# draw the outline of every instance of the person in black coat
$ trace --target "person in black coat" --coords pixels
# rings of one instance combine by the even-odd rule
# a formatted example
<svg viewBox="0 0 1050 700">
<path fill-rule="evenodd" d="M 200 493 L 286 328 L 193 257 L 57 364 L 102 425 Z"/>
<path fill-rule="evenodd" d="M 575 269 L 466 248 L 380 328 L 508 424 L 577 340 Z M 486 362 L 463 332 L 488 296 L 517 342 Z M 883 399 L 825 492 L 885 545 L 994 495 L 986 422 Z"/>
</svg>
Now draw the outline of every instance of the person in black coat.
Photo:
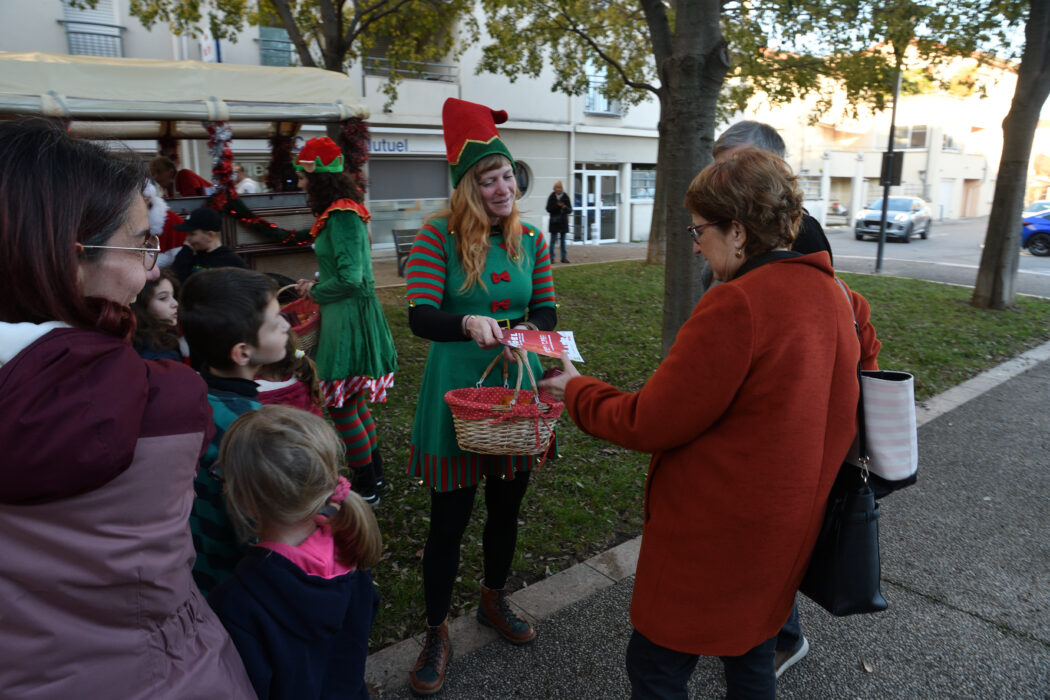
<svg viewBox="0 0 1050 700">
<path fill-rule="evenodd" d="M 220 232 L 222 224 L 219 212 L 206 206 L 193 211 L 184 222 L 175 226 L 175 230 L 187 232 L 184 246 L 175 257 L 171 269 L 180 283 L 184 283 L 189 276 L 198 270 L 222 267 L 232 267 L 247 268 L 245 261 L 231 249 L 222 245 Z"/>
<path fill-rule="evenodd" d="M 786 154 L 786 146 L 782 138 L 773 127 L 760 122 L 745 120 L 734 124 L 719 136 L 714 145 L 712 152 L 716 161 L 742 148 L 758 148 L 783 158 Z M 790 616 L 777 635 L 775 658 L 775 673 L 777 678 L 806 655 L 809 649 L 809 642 L 803 635 L 796 602 L 792 609 Z M 824 251 L 828 253 L 829 258 L 833 264 L 831 247 L 820 223 L 804 210 L 795 241 L 791 250 L 804 255 Z M 701 275 L 705 290 L 711 286 L 711 271 L 706 263 Z"/>
<path fill-rule="evenodd" d="M 551 258 L 554 259 L 554 247 L 560 233 L 561 237 L 560 252 L 562 263 L 568 263 L 566 247 L 566 239 L 568 232 L 568 225 L 569 215 L 573 210 L 569 197 L 565 194 L 562 182 L 556 181 L 547 202 L 546 209 L 550 216 L 549 226 L 551 251 Z"/>
</svg>

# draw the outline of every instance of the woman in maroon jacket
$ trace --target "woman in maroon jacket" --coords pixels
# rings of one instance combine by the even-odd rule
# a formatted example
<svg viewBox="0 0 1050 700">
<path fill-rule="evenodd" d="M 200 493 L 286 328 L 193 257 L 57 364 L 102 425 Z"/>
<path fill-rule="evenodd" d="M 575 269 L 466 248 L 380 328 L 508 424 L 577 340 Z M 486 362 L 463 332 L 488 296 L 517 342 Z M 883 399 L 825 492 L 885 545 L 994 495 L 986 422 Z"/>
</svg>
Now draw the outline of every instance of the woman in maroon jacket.
<svg viewBox="0 0 1050 700">
<path fill-rule="evenodd" d="M 67 698 L 255 698 L 233 644 L 191 579 L 194 550 L 188 527 L 194 473 L 213 429 L 203 381 L 182 363 L 143 361 L 128 342 L 135 320 L 129 305 L 149 278 L 157 278 L 158 238 L 150 234 L 140 168 L 93 144 L 72 138 L 56 125 L 42 120 L 17 120 L 0 123 L 0 397 L 6 419 L 0 422 L 0 518 L 0 697 Z"/>
<path fill-rule="evenodd" d="M 720 284 L 705 294 L 680 330 L 668 356 L 641 390 L 629 395 L 599 380 L 579 375 L 566 359 L 564 374 L 540 384 L 566 402 L 574 422 L 589 434 L 653 455 L 647 478 L 643 535 L 631 608 L 634 632 L 628 646 L 627 666 L 634 697 L 686 698 L 686 684 L 700 654 L 723 657 L 729 698 L 775 698 L 774 653 L 777 633 L 788 617 L 820 526 L 830 488 L 856 433 L 857 362 L 874 369 L 880 344 L 869 321 L 869 307 L 863 297 L 839 287 L 825 251 L 803 256 L 790 250 L 802 213 L 802 196 L 786 164 L 778 156 L 746 148 L 706 168 L 692 181 L 685 201 L 693 216 L 694 252 L 704 254 Z M 854 329 L 854 313 L 861 330 L 860 344 Z"/>
</svg>

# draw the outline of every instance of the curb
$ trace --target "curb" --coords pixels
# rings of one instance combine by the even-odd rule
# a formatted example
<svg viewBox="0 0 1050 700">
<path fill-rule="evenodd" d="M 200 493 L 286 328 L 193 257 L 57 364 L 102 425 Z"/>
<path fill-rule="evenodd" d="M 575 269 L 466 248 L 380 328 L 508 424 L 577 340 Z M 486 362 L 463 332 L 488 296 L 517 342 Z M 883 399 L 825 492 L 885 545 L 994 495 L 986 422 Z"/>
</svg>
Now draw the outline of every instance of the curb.
<svg viewBox="0 0 1050 700">
<path fill-rule="evenodd" d="M 518 612 L 534 623 L 550 617 L 567 606 L 580 601 L 634 574 L 641 540 L 639 536 L 536 583 L 521 589 L 510 595 L 509 599 Z M 385 648 L 369 656 L 366 663 L 365 679 L 372 694 L 395 690 L 407 685 L 409 672 L 422 648 L 423 635 L 420 634 Z M 463 615 L 450 621 L 450 637 L 453 641 L 455 657 L 460 658 L 500 638 L 495 631 L 478 623 L 474 615 Z M 539 638 L 543 630 L 537 630 Z"/>
</svg>

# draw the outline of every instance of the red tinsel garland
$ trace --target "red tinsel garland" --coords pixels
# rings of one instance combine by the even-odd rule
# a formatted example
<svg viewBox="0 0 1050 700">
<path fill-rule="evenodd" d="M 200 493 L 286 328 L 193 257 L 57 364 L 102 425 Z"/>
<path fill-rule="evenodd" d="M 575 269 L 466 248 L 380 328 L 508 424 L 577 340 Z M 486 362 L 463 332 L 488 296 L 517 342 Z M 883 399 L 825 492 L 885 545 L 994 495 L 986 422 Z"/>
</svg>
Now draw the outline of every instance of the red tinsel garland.
<svg viewBox="0 0 1050 700">
<path fill-rule="evenodd" d="M 362 194 L 366 192 L 367 182 L 363 168 L 368 159 L 370 137 L 366 121 L 359 118 L 351 118 L 341 121 L 341 130 L 340 147 L 344 156 L 344 171 L 352 178 L 359 188 Z"/>
<path fill-rule="evenodd" d="M 208 143 L 209 152 L 212 156 L 212 181 L 217 188 L 212 196 L 210 202 L 213 207 L 221 210 L 228 200 L 234 200 L 238 198 L 233 177 L 233 154 L 230 145 L 232 138 L 232 131 L 227 122 L 221 121 L 203 122 L 209 136 Z"/>
<path fill-rule="evenodd" d="M 228 200 L 224 203 L 216 203 L 216 193 L 208 203 L 213 206 L 236 218 L 238 222 L 253 232 L 285 246 L 292 244 L 299 246 L 311 245 L 315 239 L 308 229 L 298 230 L 282 228 L 253 213 L 240 198 Z"/>
</svg>

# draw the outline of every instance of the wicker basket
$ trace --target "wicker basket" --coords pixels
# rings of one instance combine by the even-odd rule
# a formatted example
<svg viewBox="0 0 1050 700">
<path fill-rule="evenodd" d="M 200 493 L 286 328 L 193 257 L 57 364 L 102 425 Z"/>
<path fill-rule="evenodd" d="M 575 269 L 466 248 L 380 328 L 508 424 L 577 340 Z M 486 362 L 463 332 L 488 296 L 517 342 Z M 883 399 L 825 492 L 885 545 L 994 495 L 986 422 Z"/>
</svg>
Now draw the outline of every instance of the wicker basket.
<svg viewBox="0 0 1050 700">
<path fill-rule="evenodd" d="M 309 297 L 301 297 L 281 307 L 281 312 L 293 314 L 300 321 L 296 324 L 293 323 L 291 329 L 295 334 L 296 338 L 295 342 L 297 349 L 308 353 L 316 346 L 319 336 L 320 320 L 319 305 Z M 289 289 L 293 289 L 297 285 L 288 285 L 278 290 L 278 296 Z"/>
<path fill-rule="evenodd" d="M 483 454 L 504 455 L 535 455 L 547 452 L 554 433 L 554 428 L 564 409 L 564 403 L 555 401 L 548 395 L 539 395 L 535 378 L 524 351 L 515 350 L 518 356 L 518 377 L 514 390 L 507 386 L 507 367 L 504 365 L 504 386 L 482 386 L 485 379 L 502 356 L 502 351 L 494 358 L 474 387 L 450 390 L 444 396 L 451 410 L 458 443 L 461 450 Z M 527 372 L 533 387 L 533 391 L 521 389 L 523 371 Z"/>
</svg>

